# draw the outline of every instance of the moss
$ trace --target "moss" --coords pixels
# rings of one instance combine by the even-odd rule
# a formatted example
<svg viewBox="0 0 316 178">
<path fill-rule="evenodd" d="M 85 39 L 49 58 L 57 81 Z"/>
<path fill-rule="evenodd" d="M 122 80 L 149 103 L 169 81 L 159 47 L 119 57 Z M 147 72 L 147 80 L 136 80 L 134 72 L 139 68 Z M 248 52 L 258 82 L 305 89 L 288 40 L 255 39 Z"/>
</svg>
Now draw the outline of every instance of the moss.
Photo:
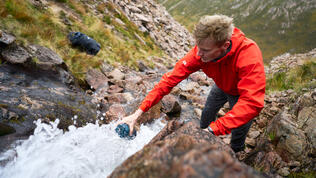
<svg viewBox="0 0 316 178">
<path fill-rule="evenodd" d="M 23 116 L 19 116 L 16 118 L 12 118 L 8 121 L 11 123 L 13 123 L 20 124 L 25 121 L 25 118 Z"/>
<path fill-rule="evenodd" d="M 7 106 L 9 105 L 0 103 L 0 108 L 6 108 L 7 109 L 9 107 Z"/>
<path fill-rule="evenodd" d="M 0 136 L 2 136 L 10 134 L 15 132 L 15 129 L 12 127 L 8 125 L 1 123 L 0 124 Z"/>
<path fill-rule="evenodd" d="M 316 176 L 316 172 L 310 171 L 312 172 L 310 172 L 302 173 L 304 172 L 300 173 L 292 173 L 287 177 L 292 178 L 315 178 Z"/>
<path fill-rule="evenodd" d="M 73 106 L 67 105 L 61 102 L 59 102 L 57 103 L 58 107 L 65 109 L 69 111 L 71 111 L 72 115 L 77 115 L 80 111 L 81 113 L 81 110 Z"/>
</svg>

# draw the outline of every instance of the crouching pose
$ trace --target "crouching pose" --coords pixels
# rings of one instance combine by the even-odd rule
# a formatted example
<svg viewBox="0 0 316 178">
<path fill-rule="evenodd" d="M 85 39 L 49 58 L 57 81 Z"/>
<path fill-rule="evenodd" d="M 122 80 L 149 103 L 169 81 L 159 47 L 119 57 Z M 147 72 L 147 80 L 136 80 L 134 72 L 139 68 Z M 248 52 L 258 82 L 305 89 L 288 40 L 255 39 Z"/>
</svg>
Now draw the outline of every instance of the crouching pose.
<svg viewBox="0 0 316 178">
<path fill-rule="evenodd" d="M 255 42 L 245 36 L 242 31 L 234 27 L 232 18 L 222 15 L 214 15 L 212 16 L 203 16 L 197 24 L 193 32 L 196 44 L 184 57 L 177 62 L 173 70 L 165 74 L 159 82 L 148 94 L 145 98 L 137 111 L 133 114 L 122 119 L 119 123 L 127 123 L 130 127 L 131 134 L 135 126 L 134 125 L 143 112 L 147 111 L 161 100 L 163 96 L 168 94 L 178 83 L 185 79 L 192 73 L 201 70 L 209 77 L 213 79 L 215 83 L 212 88 L 208 97 L 201 116 L 200 127 L 203 129 L 207 128 L 214 135 L 222 135 L 232 133 L 231 144 L 231 148 L 236 152 L 244 150 L 246 136 L 252 123 L 252 119 L 258 115 L 264 105 L 265 85 L 265 74 L 261 51 Z M 216 115 L 219 110 L 228 101 L 231 109 L 231 110 L 217 120 Z"/>
</svg>

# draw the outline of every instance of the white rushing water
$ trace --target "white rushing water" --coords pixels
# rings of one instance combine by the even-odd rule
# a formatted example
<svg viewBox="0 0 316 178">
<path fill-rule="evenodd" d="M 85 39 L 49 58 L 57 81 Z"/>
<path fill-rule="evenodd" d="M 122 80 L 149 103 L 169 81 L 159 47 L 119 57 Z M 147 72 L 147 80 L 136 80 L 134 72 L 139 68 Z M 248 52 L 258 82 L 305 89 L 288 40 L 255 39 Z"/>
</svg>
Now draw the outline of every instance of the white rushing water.
<svg viewBox="0 0 316 178">
<path fill-rule="evenodd" d="M 120 138 L 115 132 L 115 123 L 107 125 L 89 124 L 81 128 L 69 127 L 69 131 L 64 133 L 63 131 L 57 128 L 58 120 L 48 125 L 37 121 L 34 134 L 13 149 L 6 152 L 0 155 L 0 161 L 7 160 L 11 160 L 2 167 L 0 165 L 0 178 L 68 178 L 85 177 L 89 178 L 106 177 L 119 165 L 130 156 L 141 149 L 162 129 L 164 125 L 160 119 L 149 125 L 142 125 L 134 140 L 128 140 Z"/>
</svg>

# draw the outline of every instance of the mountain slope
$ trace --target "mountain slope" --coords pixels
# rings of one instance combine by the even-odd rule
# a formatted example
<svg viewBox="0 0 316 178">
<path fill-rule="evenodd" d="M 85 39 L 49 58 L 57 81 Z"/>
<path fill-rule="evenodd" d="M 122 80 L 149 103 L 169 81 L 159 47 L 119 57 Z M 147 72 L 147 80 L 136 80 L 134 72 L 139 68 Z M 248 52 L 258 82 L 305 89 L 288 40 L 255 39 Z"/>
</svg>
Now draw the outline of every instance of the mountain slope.
<svg viewBox="0 0 316 178">
<path fill-rule="evenodd" d="M 216 0 L 202 0 L 198 1 L 190 0 L 159 0 L 160 3 L 166 7 L 168 11 L 172 14 L 174 18 L 192 30 L 194 25 L 202 15 L 223 14 L 234 17 L 234 21 L 235 25 L 243 30 L 247 36 L 255 40 L 262 50 L 265 61 L 269 61 L 273 57 L 286 52 L 305 52 L 310 50 L 316 46 L 316 40 L 310 40 L 316 37 L 316 1 L 308 0 L 304 0 L 300 1 L 296 0 L 265 0 L 267 1 L 253 0 L 224 1 Z"/>
</svg>

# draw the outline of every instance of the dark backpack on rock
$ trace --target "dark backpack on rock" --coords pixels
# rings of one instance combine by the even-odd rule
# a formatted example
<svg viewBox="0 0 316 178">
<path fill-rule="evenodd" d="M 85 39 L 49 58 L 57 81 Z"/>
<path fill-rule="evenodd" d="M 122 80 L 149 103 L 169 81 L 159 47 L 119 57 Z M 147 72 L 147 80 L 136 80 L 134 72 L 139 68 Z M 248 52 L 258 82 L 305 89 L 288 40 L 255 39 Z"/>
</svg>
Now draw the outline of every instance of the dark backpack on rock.
<svg viewBox="0 0 316 178">
<path fill-rule="evenodd" d="M 69 39 L 73 46 L 77 46 L 82 50 L 89 54 L 94 55 L 95 55 L 99 52 L 100 48 L 100 44 L 93 39 L 86 35 L 80 32 L 70 32 L 67 37 Z"/>
</svg>

